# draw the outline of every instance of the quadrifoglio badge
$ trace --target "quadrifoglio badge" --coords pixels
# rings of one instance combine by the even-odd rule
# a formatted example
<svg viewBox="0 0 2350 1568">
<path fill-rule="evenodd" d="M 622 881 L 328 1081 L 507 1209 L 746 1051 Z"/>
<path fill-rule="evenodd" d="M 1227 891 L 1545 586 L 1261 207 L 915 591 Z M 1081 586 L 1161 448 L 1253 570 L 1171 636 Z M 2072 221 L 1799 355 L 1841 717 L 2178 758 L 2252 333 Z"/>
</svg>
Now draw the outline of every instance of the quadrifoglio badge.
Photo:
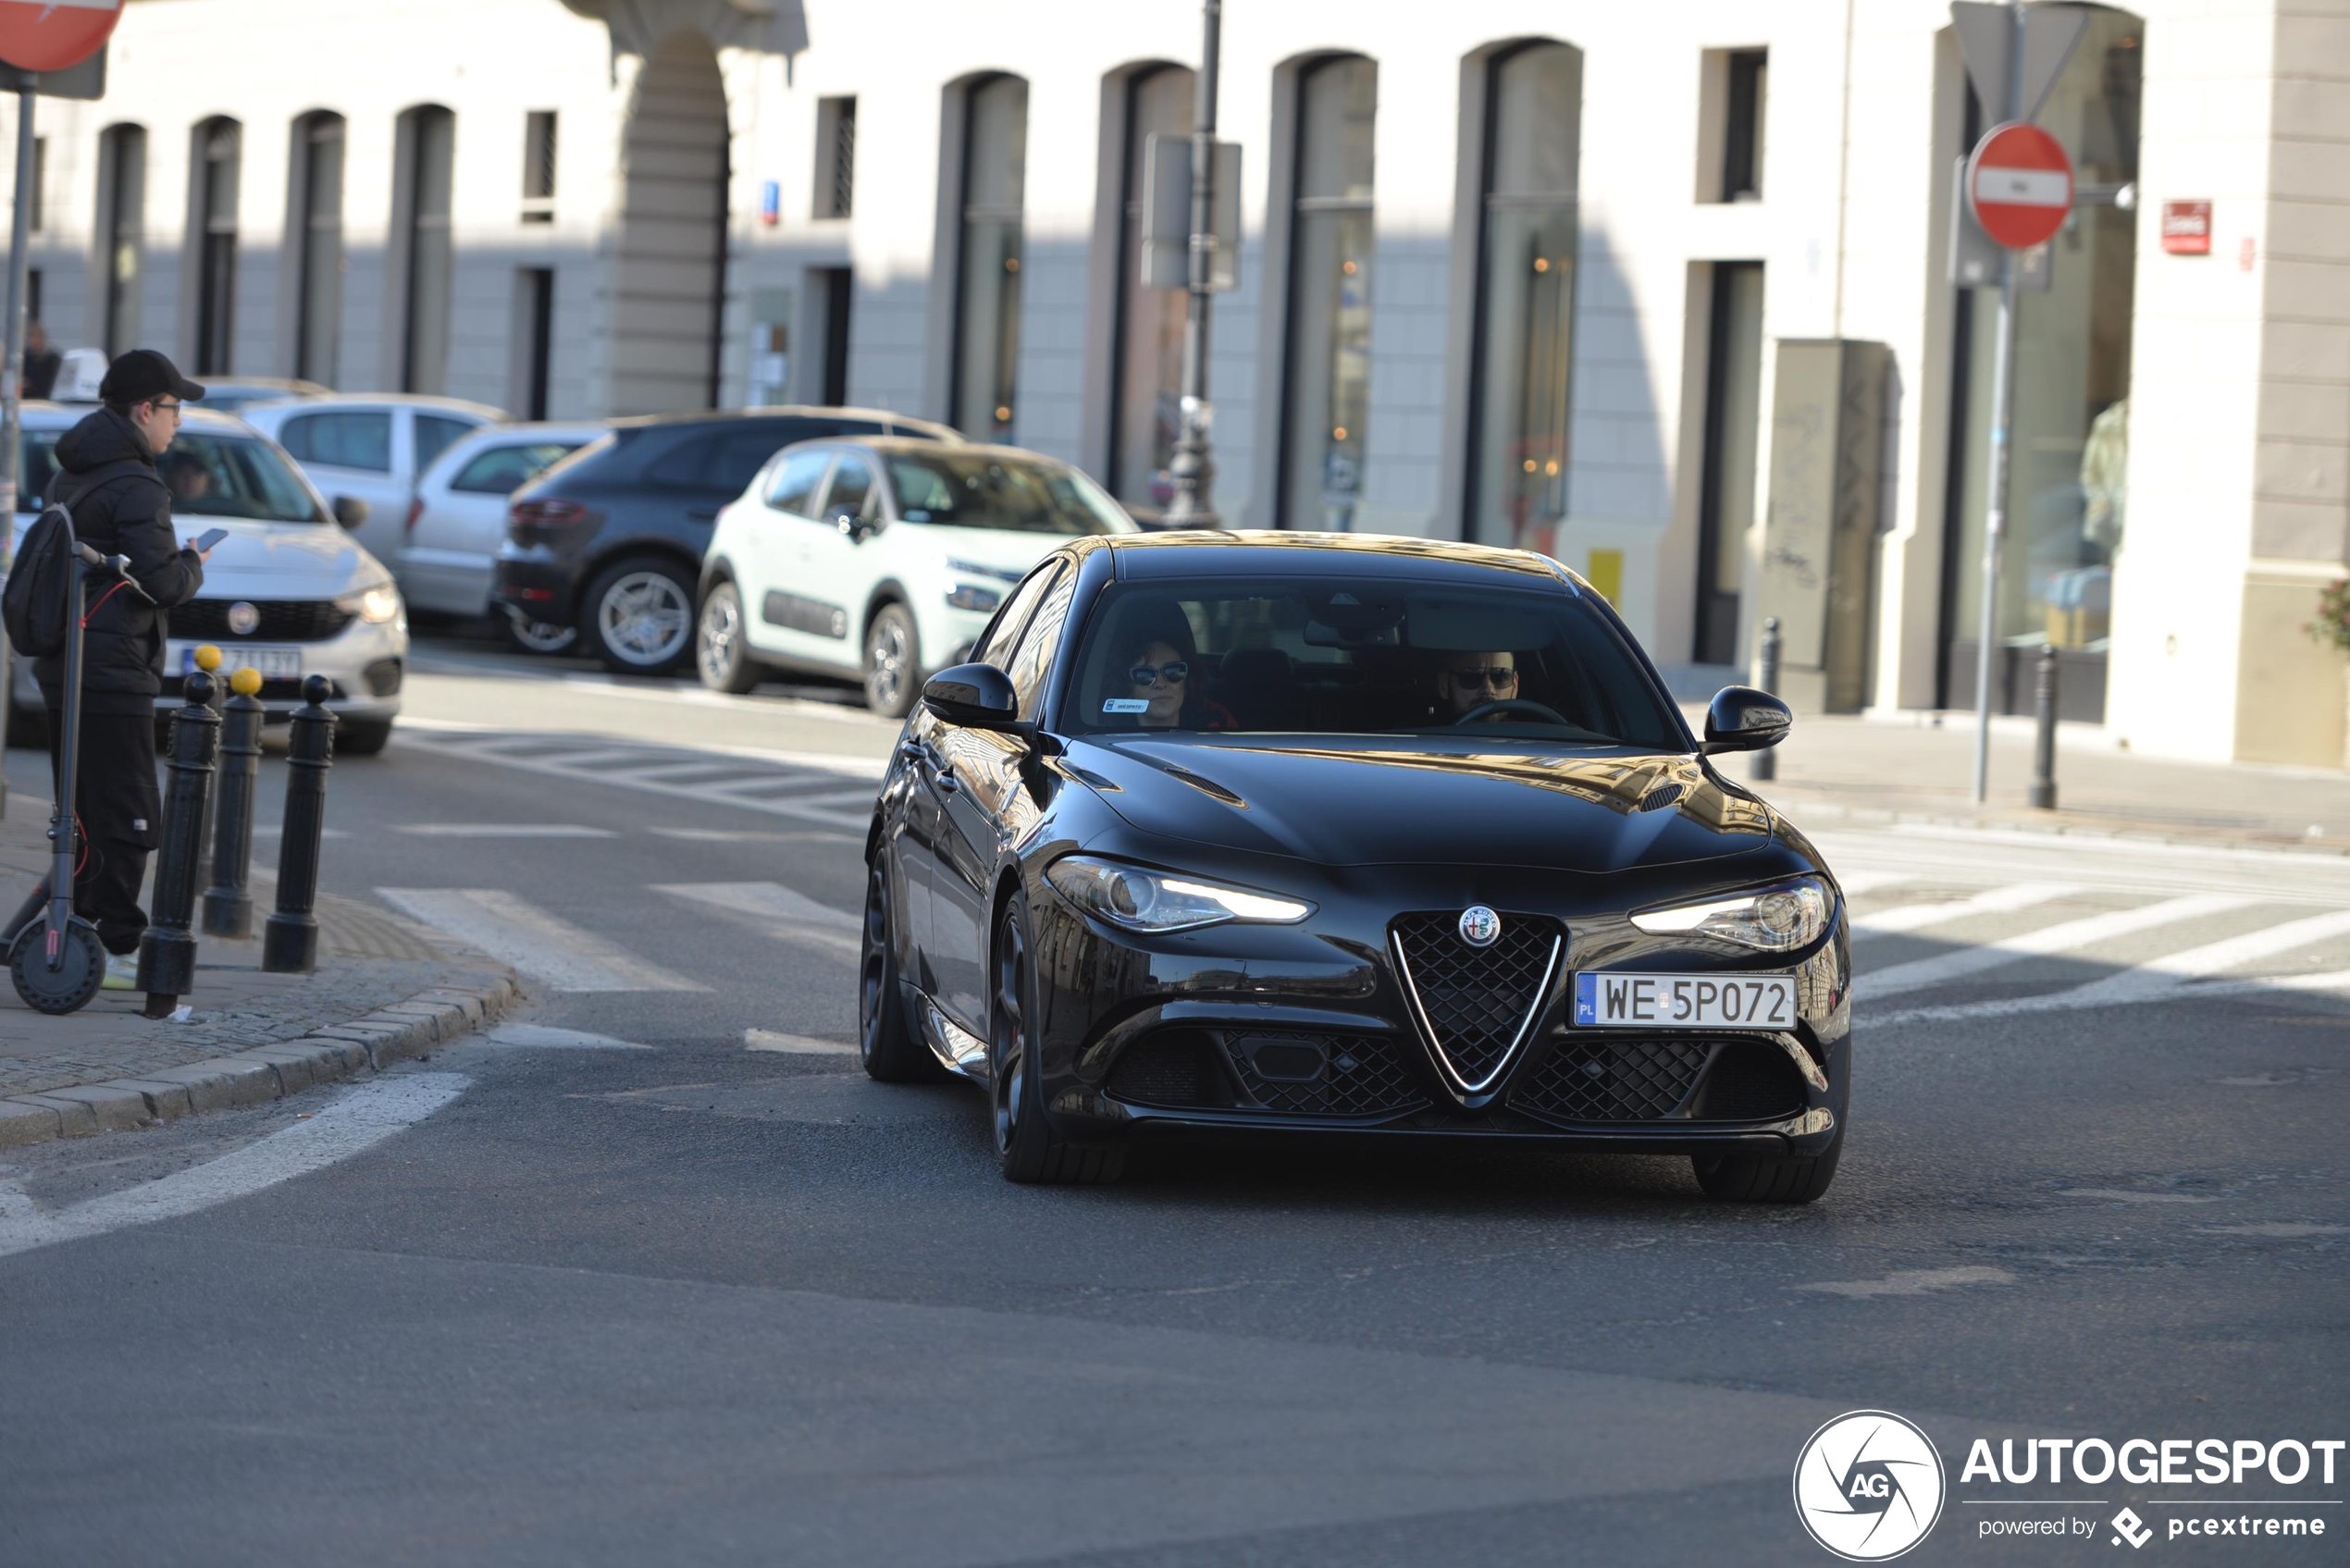
<svg viewBox="0 0 2350 1568">
<path fill-rule="evenodd" d="M 2137 1550 L 2158 1541 L 2199 1543 L 2227 1537 L 2261 1537 L 2271 1545 L 2319 1541 L 2344 1527 L 2323 1511 L 2345 1506 L 2337 1475 L 2345 1439 L 2198 1438 L 1976 1438 L 1972 1441 L 1952 1498 L 1941 1455 L 1920 1426 L 1889 1412 L 1862 1409 L 1837 1417 L 1815 1430 L 1798 1455 L 1793 1500 L 1803 1527 L 1821 1547 L 1846 1562 L 1881 1562 L 1903 1555 L 1933 1531 L 1949 1502 L 1962 1511 L 1963 1528 L 1981 1541 L 2066 1537 Z"/>
</svg>

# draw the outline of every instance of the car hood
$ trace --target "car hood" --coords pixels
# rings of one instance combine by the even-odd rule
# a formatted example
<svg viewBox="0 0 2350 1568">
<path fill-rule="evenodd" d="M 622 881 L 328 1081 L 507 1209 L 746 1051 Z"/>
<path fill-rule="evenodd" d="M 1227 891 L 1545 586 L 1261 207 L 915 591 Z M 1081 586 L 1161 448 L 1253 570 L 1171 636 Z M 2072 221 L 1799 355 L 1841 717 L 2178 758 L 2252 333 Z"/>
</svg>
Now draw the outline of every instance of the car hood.
<svg viewBox="0 0 2350 1568">
<path fill-rule="evenodd" d="M 1778 823 L 1766 805 L 1724 787 L 1694 757 L 1676 754 L 1505 751 L 1425 736 L 1390 745 L 1340 746 L 1231 740 L 1163 741 L 1121 736 L 1072 743 L 1066 762 L 1123 820 L 1144 832 L 1240 851 L 1286 856 L 1330 866 L 1395 863 L 1528 866 L 1581 873 L 1607 873 L 1739 856 L 1769 846 Z"/>
<path fill-rule="evenodd" d="M 201 597 L 324 600 L 385 581 L 391 574 L 341 528 L 332 525 L 292 525 L 210 516 L 184 516 L 174 518 L 175 529 L 184 540 L 217 526 L 229 531 L 207 560 Z"/>
</svg>

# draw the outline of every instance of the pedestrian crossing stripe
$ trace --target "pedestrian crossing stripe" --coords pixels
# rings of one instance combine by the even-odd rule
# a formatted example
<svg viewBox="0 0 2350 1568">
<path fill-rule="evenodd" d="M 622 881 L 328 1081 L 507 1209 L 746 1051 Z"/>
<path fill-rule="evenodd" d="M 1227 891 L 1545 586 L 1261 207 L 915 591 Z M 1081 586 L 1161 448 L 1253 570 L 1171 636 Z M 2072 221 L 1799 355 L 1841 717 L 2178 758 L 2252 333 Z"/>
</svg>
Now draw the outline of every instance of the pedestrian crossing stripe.
<svg viewBox="0 0 2350 1568">
<path fill-rule="evenodd" d="M 392 907 L 513 967 L 525 976 L 562 992 L 706 992 L 711 988 L 624 950 L 603 938 L 549 913 L 504 889 L 458 888 L 427 889 L 378 887 L 376 894 Z"/>
<path fill-rule="evenodd" d="M 723 748 L 691 748 L 615 744 L 600 736 L 435 728 L 415 734 L 402 728 L 400 744 L 410 748 L 549 777 L 583 781 L 860 832 L 868 826 L 884 764 L 878 760 L 810 756 L 790 758 Z"/>
</svg>

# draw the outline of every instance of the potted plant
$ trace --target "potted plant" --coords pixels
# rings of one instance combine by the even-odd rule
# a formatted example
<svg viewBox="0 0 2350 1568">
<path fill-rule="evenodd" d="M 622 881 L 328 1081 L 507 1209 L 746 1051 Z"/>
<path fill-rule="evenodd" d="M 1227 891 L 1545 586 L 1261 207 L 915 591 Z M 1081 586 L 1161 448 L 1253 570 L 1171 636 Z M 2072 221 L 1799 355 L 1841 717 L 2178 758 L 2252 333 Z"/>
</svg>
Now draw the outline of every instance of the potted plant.
<svg viewBox="0 0 2350 1568">
<path fill-rule="evenodd" d="M 2338 651 L 2350 653 L 2350 578 L 2337 580 L 2320 589 L 2316 619 L 2305 624 L 2305 630 L 2319 642 Z M 2345 725 L 2350 727 L 2350 673 L 2345 674 Z M 2344 766 L 2350 768 L 2350 730 L 2345 730 Z"/>
</svg>

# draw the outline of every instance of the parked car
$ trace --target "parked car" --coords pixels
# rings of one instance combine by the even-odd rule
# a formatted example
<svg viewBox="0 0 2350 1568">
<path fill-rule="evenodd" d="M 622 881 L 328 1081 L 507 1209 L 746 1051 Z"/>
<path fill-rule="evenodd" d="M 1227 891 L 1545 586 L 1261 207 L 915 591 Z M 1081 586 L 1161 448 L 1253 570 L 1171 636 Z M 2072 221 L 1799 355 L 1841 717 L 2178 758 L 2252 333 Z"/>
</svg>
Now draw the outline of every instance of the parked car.
<svg viewBox="0 0 2350 1568">
<path fill-rule="evenodd" d="M 1002 1173 L 1017 1182 L 1110 1180 L 1134 1139 L 1258 1135 L 1317 1146 L 1339 1135 L 1401 1147 L 1436 1142 L 1682 1155 L 1714 1200 L 1808 1204 L 1830 1187 L 1846 1129 L 1853 1044 L 1845 902 L 1824 858 L 1794 825 L 1710 760 L 1780 742 L 1790 710 L 1759 689 L 1724 688 L 1693 735 L 1655 669 L 1602 597 L 1547 557 L 1468 544 L 1343 535 L 1196 532 L 1066 540 L 1020 586 L 967 662 L 933 676 L 894 753 L 868 836 L 859 1039 L 866 1070 L 884 1081 L 960 1077 L 986 1086 Z"/>
<path fill-rule="evenodd" d="M 491 613 L 490 596 L 498 550 L 504 538 L 509 495 L 557 462 L 607 433 L 604 424 L 518 424 L 488 426 L 464 437 L 440 454 L 420 478 L 406 514 L 404 542 L 392 564 L 411 611 L 471 618 Z M 520 646 L 533 652 L 558 652 L 575 639 L 575 628 L 525 621 L 510 611 L 492 615 Z"/>
<path fill-rule="evenodd" d="M 399 394 L 338 395 L 249 404 L 241 411 L 249 423 L 278 442 L 323 491 L 365 501 L 370 514 L 357 533 L 360 543 L 380 561 L 394 561 L 403 541 L 403 525 L 418 476 L 451 445 L 483 426 L 505 422 L 506 414 L 492 407 L 451 399 Z"/>
<path fill-rule="evenodd" d="M 904 717 L 920 688 L 922 673 L 959 661 L 1008 592 L 1050 549 L 1071 537 L 1137 532 L 1138 525 L 1086 475 L 1058 460 L 1014 449 L 878 437 L 803 442 L 776 455 L 721 514 L 702 569 L 696 658 L 704 685 L 722 691 L 747 692 L 773 668 L 795 668 L 861 679 L 871 709 L 887 718 Z"/>
<path fill-rule="evenodd" d="M 552 467 L 513 496 L 492 598 L 531 622 L 580 628 L 589 649 L 616 673 L 652 674 L 674 671 L 692 653 L 698 584 L 716 518 L 779 449 L 806 439 L 856 434 L 900 434 L 943 441 L 961 440 L 948 426 L 882 411 L 843 408 L 778 407 L 737 412 L 648 416 L 617 422 L 611 433 Z"/>
<path fill-rule="evenodd" d="M 220 412 L 241 414 L 248 406 L 266 402 L 333 397 L 333 389 L 312 381 L 296 378 L 256 377 L 237 377 L 205 382 L 204 407 Z"/>
<path fill-rule="evenodd" d="M 199 597 L 169 611 L 162 713 L 180 704 L 181 683 L 201 643 L 221 648 L 224 672 L 250 665 L 264 675 L 260 700 L 280 716 L 300 706 L 303 677 L 322 673 L 332 682 L 338 756 L 373 756 L 386 746 L 398 713 L 409 640 L 404 606 L 391 574 L 337 519 L 360 520 L 365 504 L 344 496 L 328 502 L 276 444 L 233 417 L 190 404 L 175 443 L 159 463 L 173 493 L 173 516 L 183 538 L 215 525 L 229 530 L 207 562 Z M 22 475 L 15 525 L 18 539 L 37 516 L 56 470 L 52 455 L 57 440 L 89 412 L 85 409 L 35 402 L 23 405 Z M 11 698 L 19 710 L 38 715 L 43 708 L 30 660 L 18 660 Z"/>
</svg>

